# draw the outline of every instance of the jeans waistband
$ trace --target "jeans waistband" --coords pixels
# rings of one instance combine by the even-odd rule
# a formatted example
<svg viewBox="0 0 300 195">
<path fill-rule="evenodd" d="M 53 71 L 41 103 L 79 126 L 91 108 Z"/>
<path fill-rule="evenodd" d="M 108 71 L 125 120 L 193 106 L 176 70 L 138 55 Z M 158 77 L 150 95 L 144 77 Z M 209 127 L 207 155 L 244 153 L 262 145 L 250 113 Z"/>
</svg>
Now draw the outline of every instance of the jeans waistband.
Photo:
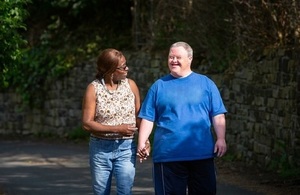
<svg viewBox="0 0 300 195">
<path fill-rule="evenodd" d="M 126 136 L 116 133 L 101 133 L 103 134 L 98 134 L 96 135 L 92 134 L 89 136 L 96 138 L 110 140 L 125 139 L 132 139 L 134 138 L 133 134 L 132 136 Z"/>
</svg>

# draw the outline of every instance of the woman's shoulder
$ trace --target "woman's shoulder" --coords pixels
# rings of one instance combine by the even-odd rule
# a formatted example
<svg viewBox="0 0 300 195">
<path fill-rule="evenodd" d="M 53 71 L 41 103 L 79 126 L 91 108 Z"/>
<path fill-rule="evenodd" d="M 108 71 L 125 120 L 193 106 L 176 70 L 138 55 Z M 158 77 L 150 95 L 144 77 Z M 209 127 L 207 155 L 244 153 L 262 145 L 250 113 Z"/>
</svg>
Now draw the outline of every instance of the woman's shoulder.
<svg viewBox="0 0 300 195">
<path fill-rule="evenodd" d="M 132 85 L 130 84 L 135 84 L 135 81 L 132 79 L 130 78 L 126 78 L 122 80 L 121 81 L 122 84 L 127 84 Z"/>
<path fill-rule="evenodd" d="M 89 84 L 95 86 L 96 86 L 102 83 L 100 81 L 99 79 L 96 79 L 94 80 Z"/>
<path fill-rule="evenodd" d="M 100 80 L 98 79 L 96 79 L 91 82 L 90 83 L 88 86 L 89 89 L 90 87 L 90 89 L 95 91 L 95 92 L 99 90 L 101 85 L 102 85 Z"/>
</svg>

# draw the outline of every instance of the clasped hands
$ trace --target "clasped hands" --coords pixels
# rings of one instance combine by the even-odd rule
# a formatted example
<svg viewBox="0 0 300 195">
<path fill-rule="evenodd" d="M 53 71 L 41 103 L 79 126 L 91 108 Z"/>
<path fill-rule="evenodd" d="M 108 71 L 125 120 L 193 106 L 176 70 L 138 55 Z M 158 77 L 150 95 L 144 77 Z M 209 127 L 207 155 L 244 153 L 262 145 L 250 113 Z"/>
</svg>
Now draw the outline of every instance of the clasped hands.
<svg viewBox="0 0 300 195">
<path fill-rule="evenodd" d="M 149 140 L 148 140 L 143 144 L 139 144 L 138 146 L 137 155 L 138 155 L 140 159 L 140 163 L 144 162 L 143 161 L 143 160 L 147 160 L 147 157 L 149 157 L 151 149 L 151 145 Z"/>
</svg>

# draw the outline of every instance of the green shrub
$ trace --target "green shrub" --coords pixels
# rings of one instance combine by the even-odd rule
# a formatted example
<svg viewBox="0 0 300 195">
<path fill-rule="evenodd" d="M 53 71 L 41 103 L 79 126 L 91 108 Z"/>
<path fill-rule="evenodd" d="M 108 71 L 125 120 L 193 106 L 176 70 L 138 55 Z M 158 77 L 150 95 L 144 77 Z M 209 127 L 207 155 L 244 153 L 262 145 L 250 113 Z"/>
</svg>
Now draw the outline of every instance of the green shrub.
<svg viewBox="0 0 300 195">
<path fill-rule="evenodd" d="M 2 0 L 0 3 L 0 40 L 1 44 L 0 45 L 0 63 L 1 61 L 0 68 L 0 92 L 8 87 L 9 87 L 11 80 L 14 76 L 14 72 L 18 63 L 19 63 L 22 55 L 22 49 L 26 44 L 26 40 L 20 35 L 20 31 L 27 29 L 24 23 L 24 20 L 28 13 L 24 7 L 31 1 L 29 0 L 16 0 L 12 1 L 8 0 Z"/>
</svg>

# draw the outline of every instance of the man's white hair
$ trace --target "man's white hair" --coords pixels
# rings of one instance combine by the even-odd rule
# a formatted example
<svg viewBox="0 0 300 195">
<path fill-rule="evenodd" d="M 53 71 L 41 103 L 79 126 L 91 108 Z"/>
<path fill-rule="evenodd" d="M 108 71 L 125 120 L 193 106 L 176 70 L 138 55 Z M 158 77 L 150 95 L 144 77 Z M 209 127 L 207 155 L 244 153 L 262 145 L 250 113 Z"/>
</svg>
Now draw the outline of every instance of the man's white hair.
<svg viewBox="0 0 300 195">
<path fill-rule="evenodd" d="M 193 50 L 189 44 L 185 42 L 175 42 L 177 43 L 173 43 L 170 48 L 170 49 L 174 47 L 180 47 L 180 46 L 184 48 L 187 52 L 188 53 L 188 57 L 193 57 Z"/>
</svg>

